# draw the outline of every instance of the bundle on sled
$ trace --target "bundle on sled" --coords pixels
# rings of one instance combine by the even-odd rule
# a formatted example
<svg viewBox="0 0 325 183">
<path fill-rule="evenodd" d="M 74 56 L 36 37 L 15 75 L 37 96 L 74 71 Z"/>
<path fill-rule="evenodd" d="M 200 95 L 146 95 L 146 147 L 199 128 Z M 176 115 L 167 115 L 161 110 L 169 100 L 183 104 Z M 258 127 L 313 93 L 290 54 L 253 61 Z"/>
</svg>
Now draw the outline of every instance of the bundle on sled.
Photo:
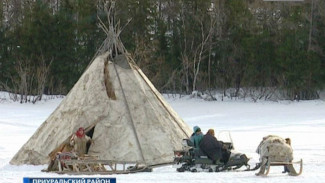
<svg viewBox="0 0 325 183">
<path fill-rule="evenodd" d="M 215 154 L 217 155 L 215 156 L 208 152 L 204 152 L 205 148 L 201 149 L 202 148 L 194 148 L 194 145 L 192 141 L 188 139 L 183 139 L 183 150 L 174 151 L 175 156 L 174 159 L 174 167 L 176 167 L 178 172 L 190 171 L 193 172 L 218 172 L 230 170 L 235 170 L 240 168 L 244 166 L 247 168 L 243 171 L 257 170 L 259 167 L 258 163 L 254 168 L 251 169 L 248 163 L 249 159 L 245 154 L 241 153 L 235 151 L 232 140 L 228 141 L 217 141 L 220 145 L 220 152 Z M 229 137 L 231 138 L 230 134 L 231 133 L 227 132 Z"/>
<path fill-rule="evenodd" d="M 302 159 L 299 161 L 294 162 L 293 159 L 293 151 L 291 146 L 291 142 L 290 138 L 284 139 L 278 136 L 272 135 L 270 135 L 263 138 L 256 151 L 260 156 L 260 165 L 261 163 L 260 169 L 258 173 L 255 174 L 258 176 L 267 176 L 269 173 L 272 166 L 283 166 L 284 168 L 283 174 L 284 173 L 288 173 L 288 175 L 293 176 L 297 176 L 301 174 L 303 169 L 303 163 Z M 300 168 L 299 172 L 295 171 L 294 164 L 299 164 Z"/>
</svg>

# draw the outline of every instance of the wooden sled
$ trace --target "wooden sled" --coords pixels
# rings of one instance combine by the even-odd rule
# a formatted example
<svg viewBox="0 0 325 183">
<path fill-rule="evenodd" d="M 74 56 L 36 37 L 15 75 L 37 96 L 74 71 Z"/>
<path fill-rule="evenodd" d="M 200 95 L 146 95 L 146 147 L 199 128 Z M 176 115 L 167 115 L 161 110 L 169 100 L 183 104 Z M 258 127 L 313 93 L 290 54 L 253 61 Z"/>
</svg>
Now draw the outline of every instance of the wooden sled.
<svg viewBox="0 0 325 183">
<path fill-rule="evenodd" d="M 301 175 L 301 174 L 303 170 L 303 160 L 301 159 L 300 161 L 292 162 L 278 162 L 265 160 L 263 164 L 263 161 L 260 170 L 256 175 L 259 176 L 267 176 L 269 173 L 272 166 L 287 166 L 288 170 L 289 170 L 288 175 L 293 176 L 297 176 Z M 293 165 L 295 164 L 300 164 L 300 168 L 299 172 L 296 171 Z"/>
<path fill-rule="evenodd" d="M 85 155 L 87 156 L 80 157 L 77 159 L 63 159 L 59 161 L 58 162 L 58 170 L 54 171 L 46 171 L 49 172 L 54 172 L 60 174 L 83 175 L 102 174 L 106 175 L 117 174 L 123 174 L 141 172 L 147 171 L 146 172 L 153 170 L 144 165 L 141 165 L 137 162 L 118 161 L 104 160 L 98 160 L 97 156 L 93 156 Z"/>
</svg>

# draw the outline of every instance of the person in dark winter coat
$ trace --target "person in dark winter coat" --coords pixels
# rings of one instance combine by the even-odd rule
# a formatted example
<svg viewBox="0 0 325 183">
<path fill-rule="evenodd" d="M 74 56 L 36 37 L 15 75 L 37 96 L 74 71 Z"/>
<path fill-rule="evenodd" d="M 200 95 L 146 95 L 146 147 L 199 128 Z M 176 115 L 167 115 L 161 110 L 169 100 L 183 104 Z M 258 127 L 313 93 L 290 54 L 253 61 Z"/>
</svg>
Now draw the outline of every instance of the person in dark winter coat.
<svg viewBox="0 0 325 183">
<path fill-rule="evenodd" d="M 216 137 L 214 135 L 214 131 L 213 129 L 209 129 L 206 135 L 204 135 L 202 139 L 200 144 L 200 148 L 213 162 L 214 163 L 219 162 L 222 157 L 222 143 L 218 141 Z"/>
<path fill-rule="evenodd" d="M 201 141 L 203 137 L 203 133 L 201 131 L 200 127 L 196 126 L 194 126 L 193 129 L 193 133 L 190 138 L 191 142 L 194 144 L 194 148 L 198 149 Z"/>
</svg>

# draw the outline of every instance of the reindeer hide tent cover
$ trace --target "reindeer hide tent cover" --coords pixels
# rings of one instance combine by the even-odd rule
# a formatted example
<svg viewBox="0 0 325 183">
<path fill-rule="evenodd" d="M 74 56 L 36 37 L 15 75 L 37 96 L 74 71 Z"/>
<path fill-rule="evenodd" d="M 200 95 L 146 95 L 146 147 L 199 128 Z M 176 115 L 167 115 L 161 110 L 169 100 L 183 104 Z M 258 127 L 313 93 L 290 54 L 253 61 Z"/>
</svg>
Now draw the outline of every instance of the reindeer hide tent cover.
<svg viewBox="0 0 325 183">
<path fill-rule="evenodd" d="M 173 161 L 173 151 L 176 149 L 181 149 L 181 139 L 189 137 L 191 130 L 189 127 L 165 101 L 161 95 L 135 63 L 125 50 L 114 51 L 110 45 L 100 56 L 97 56 L 65 98 L 57 108 L 37 130 L 16 154 L 10 162 L 15 165 L 28 164 L 36 165 L 49 163 L 50 158 L 49 154 L 55 152 L 56 149 L 66 143 L 73 133 L 80 127 L 84 127 L 88 133 L 91 131 L 91 135 L 94 142 L 89 149 L 88 154 L 96 156 L 102 160 L 108 160 L 143 163 L 149 166 L 154 165 L 170 163 Z"/>
</svg>

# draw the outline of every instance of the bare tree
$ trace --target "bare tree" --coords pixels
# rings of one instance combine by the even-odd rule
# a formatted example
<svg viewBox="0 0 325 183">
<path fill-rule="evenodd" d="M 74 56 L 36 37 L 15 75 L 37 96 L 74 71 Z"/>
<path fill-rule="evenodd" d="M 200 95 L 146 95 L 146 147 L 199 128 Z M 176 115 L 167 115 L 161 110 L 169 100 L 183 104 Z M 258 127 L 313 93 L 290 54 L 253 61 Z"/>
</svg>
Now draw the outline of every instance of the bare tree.
<svg viewBox="0 0 325 183">
<path fill-rule="evenodd" d="M 198 79 L 200 72 L 200 68 L 202 61 L 209 57 L 211 51 L 210 47 L 212 39 L 211 38 L 215 32 L 216 24 L 217 26 L 217 21 L 216 16 L 212 13 L 209 14 L 209 21 L 206 25 L 206 20 L 204 16 L 200 15 L 192 14 L 193 20 L 199 28 L 199 33 L 200 31 L 199 37 L 195 37 L 195 35 L 187 33 L 193 28 L 189 27 L 187 22 L 185 12 L 184 14 L 184 7 L 181 14 L 182 20 L 182 27 L 184 36 L 183 41 L 181 56 L 183 68 L 184 78 L 185 82 L 186 92 L 189 93 L 190 89 L 190 83 L 189 78 L 193 78 L 191 90 L 193 91 L 197 90 L 197 85 Z M 212 9 L 206 11 L 213 11 Z M 214 8 L 213 6 L 210 8 Z"/>
<path fill-rule="evenodd" d="M 40 57 L 40 65 L 37 67 L 36 72 L 36 82 L 37 86 L 36 95 L 32 101 L 32 103 L 36 103 L 36 102 L 41 100 L 43 95 L 44 90 L 47 79 L 49 73 L 50 67 L 53 61 L 53 57 L 50 61 L 48 65 L 46 65 L 46 61 L 43 55 L 43 53 Z"/>
<path fill-rule="evenodd" d="M 312 50 L 311 49 L 312 39 L 313 23 L 314 7 L 314 0 L 311 0 L 311 4 L 310 17 L 310 24 L 309 31 L 308 46 L 308 51 Z"/>
<path fill-rule="evenodd" d="M 204 30 L 203 22 L 202 18 L 200 22 L 201 34 L 201 41 L 200 43 L 195 50 L 193 61 L 193 77 L 194 75 L 193 82 L 193 86 L 192 90 L 194 91 L 196 90 L 197 80 L 197 79 L 200 69 L 201 62 L 205 59 L 204 54 L 206 52 L 211 53 L 209 52 L 210 48 L 211 47 L 207 46 L 209 41 L 211 41 L 210 37 L 211 38 L 214 32 L 214 29 L 216 25 L 216 23 L 215 19 L 211 19 L 210 22 L 209 30 L 206 32 L 206 30 Z"/>
<path fill-rule="evenodd" d="M 19 89 L 18 91 L 20 95 L 20 103 L 25 103 L 27 102 L 28 88 L 28 78 L 26 77 L 30 77 L 30 71 L 29 73 L 30 67 L 30 65 L 25 63 L 29 63 L 23 60 L 19 59 L 15 68 L 16 71 L 19 77 L 19 79 L 16 79 L 12 78 L 12 83 L 16 83 L 16 86 L 17 84 Z"/>
</svg>

